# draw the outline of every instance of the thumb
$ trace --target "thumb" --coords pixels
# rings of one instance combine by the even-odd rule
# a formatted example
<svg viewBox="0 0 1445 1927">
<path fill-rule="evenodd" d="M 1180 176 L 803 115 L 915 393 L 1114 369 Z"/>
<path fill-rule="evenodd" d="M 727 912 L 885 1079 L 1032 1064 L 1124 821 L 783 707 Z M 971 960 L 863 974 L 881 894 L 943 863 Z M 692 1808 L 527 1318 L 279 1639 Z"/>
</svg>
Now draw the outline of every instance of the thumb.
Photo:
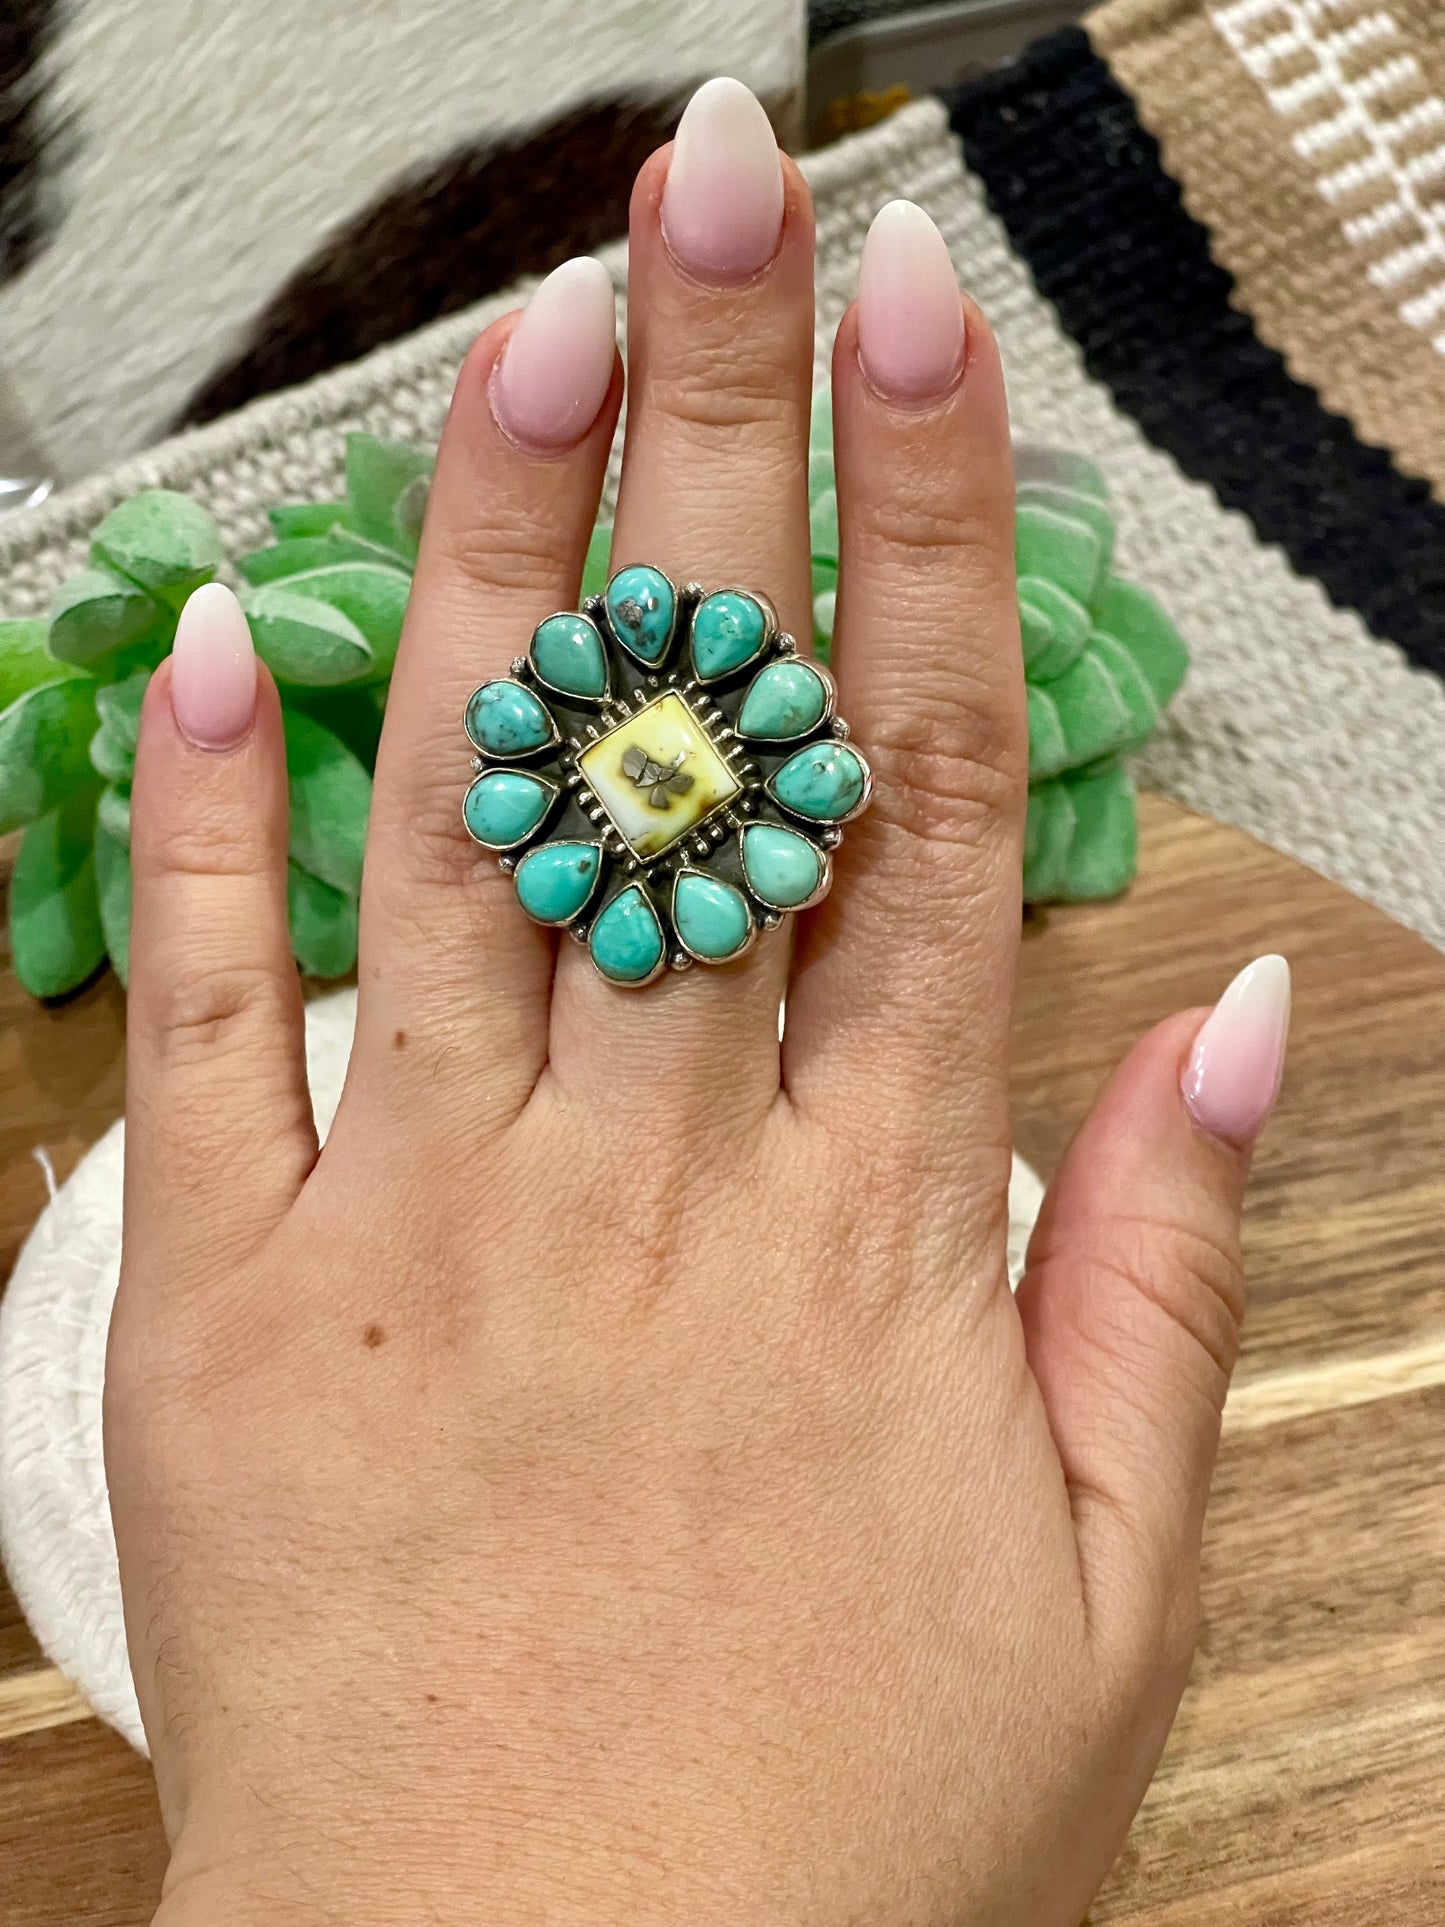
<svg viewBox="0 0 1445 1927">
<path fill-rule="evenodd" d="M 1183 1012 L 1147 1034 L 1113 1076 L 1082 1126 L 1046 1196 L 1017 1296 L 1032 1365 L 1071 1495 L 1089 1622 L 1104 1636 L 1123 1630 L 1188 1662 L 1197 1616 L 1197 1561 L 1207 1495 L 1245 1301 L 1238 1222 L 1251 1148 L 1278 1095 L 1289 1018 L 1291 977 L 1284 958 L 1267 955 L 1240 972 L 1211 1013 Z"/>
</svg>

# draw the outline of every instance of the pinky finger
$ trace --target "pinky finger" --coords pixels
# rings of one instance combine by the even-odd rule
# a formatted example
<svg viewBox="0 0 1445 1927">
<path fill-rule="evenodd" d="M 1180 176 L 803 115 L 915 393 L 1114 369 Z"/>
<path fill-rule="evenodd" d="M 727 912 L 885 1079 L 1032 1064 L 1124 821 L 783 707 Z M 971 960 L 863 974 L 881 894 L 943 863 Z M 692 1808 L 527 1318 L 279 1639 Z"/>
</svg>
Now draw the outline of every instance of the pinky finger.
<svg viewBox="0 0 1445 1927">
<path fill-rule="evenodd" d="M 216 1257 L 235 1252 L 263 1237 L 285 1213 L 314 1162 L 317 1147 L 305 1076 L 303 1012 L 287 921 L 287 786 L 279 701 L 269 674 L 256 663 L 244 614 L 229 590 L 214 583 L 195 592 L 182 614 L 172 657 L 153 676 L 143 709 L 131 810 L 133 896 L 128 1034 L 125 1218 L 128 1269 L 142 1253 L 148 1270 L 166 1277 L 199 1248 Z"/>
</svg>

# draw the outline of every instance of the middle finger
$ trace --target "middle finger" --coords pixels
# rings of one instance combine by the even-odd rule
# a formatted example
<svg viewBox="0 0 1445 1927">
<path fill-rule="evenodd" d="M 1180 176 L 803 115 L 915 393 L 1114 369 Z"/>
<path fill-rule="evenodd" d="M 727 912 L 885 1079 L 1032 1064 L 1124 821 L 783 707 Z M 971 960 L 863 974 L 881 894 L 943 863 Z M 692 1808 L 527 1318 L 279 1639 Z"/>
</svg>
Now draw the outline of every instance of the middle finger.
<svg viewBox="0 0 1445 1927">
<path fill-rule="evenodd" d="M 771 600 L 781 627 L 805 644 L 811 633 L 807 444 L 813 346 L 813 228 L 810 197 L 797 169 L 779 154 L 762 107 L 739 82 L 710 81 L 689 104 L 672 147 L 654 155 L 640 173 L 632 201 L 629 288 L 629 412 L 611 567 L 651 563 L 680 584 L 747 588 Z M 791 952 L 785 929 L 765 932 L 754 950 L 734 963 L 668 974 L 634 997 L 601 980 L 580 947 L 566 946 L 558 964 L 552 1011 L 551 1063 L 562 1086 L 616 1097 L 630 1088 L 651 1108 L 661 1081 L 683 1101 L 703 1087 L 715 1094 L 719 1051 L 726 1052 L 728 1086 L 750 1111 L 765 1108 L 778 1093 L 778 1012 Z"/>
</svg>

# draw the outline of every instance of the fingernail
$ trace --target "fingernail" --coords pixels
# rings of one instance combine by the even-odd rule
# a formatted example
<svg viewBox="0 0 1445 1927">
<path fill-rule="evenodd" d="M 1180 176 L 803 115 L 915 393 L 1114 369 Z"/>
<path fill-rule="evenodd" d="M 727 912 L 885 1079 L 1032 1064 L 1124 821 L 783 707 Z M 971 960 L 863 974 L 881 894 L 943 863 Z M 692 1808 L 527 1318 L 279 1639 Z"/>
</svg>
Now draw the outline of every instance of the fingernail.
<svg viewBox="0 0 1445 1927">
<path fill-rule="evenodd" d="M 706 82 L 690 99 L 677 128 L 661 205 L 661 225 L 669 248 L 684 268 L 706 279 L 724 279 L 754 273 L 768 263 L 777 250 L 783 219 L 784 197 L 781 161 L 767 114 L 753 93 L 736 79 L 721 77 Z"/>
<path fill-rule="evenodd" d="M 1274 1108 L 1282 1077 L 1291 1006 L 1290 966 L 1282 956 L 1271 954 L 1254 961 L 1233 980 L 1198 1033 L 1182 1083 L 1183 1100 L 1194 1119 L 1205 1131 L 1240 1146 L 1252 1144 Z"/>
<path fill-rule="evenodd" d="M 859 358 L 869 382 L 885 399 L 911 401 L 930 399 L 945 392 L 956 379 L 964 356 L 964 314 L 955 272 L 943 237 L 930 217 L 914 203 L 898 199 L 885 205 L 876 216 L 865 239 L 859 263 L 857 314 Z"/>
<path fill-rule="evenodd" d="M 555 453 L 576 446 L 595 422 L 611 385 L 616 347 L 615 300 L 610 275 L 597 259 L 579 256 L 560 265 L 538 286 L 517 322 L 491 378 L 490 397 L 493 414 L 506 435 L 526 448 Z"/>
<path fill-rule="evenodd" d="M 234 592 L 218 582 L 199 587 L 186 601 L 180 616 L 172 649 L 170 695 L 173 714 L 180 732 L 195 746 L 212 750 L 230 749 L 246 735 L 254 717 L 256 694 L 256 661 L 248 624 Z"/>
</svg>

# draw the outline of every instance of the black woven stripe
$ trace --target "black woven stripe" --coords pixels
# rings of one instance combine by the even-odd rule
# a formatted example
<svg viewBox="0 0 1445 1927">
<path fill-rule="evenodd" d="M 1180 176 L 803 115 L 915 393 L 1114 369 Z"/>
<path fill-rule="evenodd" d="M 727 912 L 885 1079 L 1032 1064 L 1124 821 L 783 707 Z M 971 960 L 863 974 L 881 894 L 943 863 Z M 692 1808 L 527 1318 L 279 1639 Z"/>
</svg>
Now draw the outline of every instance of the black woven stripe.
<svg viewBox="0 0 1445 1927">
<path fill-rule="evenodd" d="M 1185 211 L 1177 184 L 1162 169 L 1158 144 L 1140 124 L 1132 101 L 1077 28 L 1036 42 L 1019 61 L 964 86 L 948 97 L 952 123 L 1015 247 L 1082 350 L 1087 368 L 1187 474 L 1211 483 L 1224 505 L 1246 512 L 1262 540 L 1282 546 L 1300 572 L 1316 577 L 1336 603 L 1357 610 L 1374 633 L 1398 643 L 1416 662 L 1445 676 L 1445 513 L 1423 482 L 1401 475 L 1384 451 L 1363 443 L 1256 337 L 1250 319 L 1230 305 L 1233 279 L 1210 258 L 1207 231 Z"/>
</svg>

